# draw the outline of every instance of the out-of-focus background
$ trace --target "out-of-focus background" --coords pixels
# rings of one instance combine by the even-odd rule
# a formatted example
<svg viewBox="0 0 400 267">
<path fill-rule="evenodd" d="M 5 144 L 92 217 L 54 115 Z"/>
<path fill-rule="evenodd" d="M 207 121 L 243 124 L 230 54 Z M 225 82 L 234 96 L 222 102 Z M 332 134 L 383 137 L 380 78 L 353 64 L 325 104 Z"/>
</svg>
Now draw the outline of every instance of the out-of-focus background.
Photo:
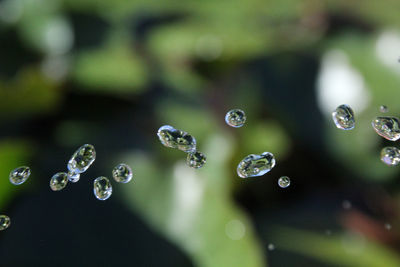
<svg viewBox="0 0 400 267">
<path fill-rule="evenodd" d="M 0 234 L 0 266 L 244 266 L 248 267 L 275 266 L 356 266 L 399 267 L 400 263 L 399 167 L 388 167 L 380 161 L 380 150 L 385 146 L 398 144 L 381 139 L 372 129 L 371 120 L 380 114 L 379 105 L 387 105 L 390 115 L 399 115 L 400 85 L 400 1 L 294 0 L 250 1 L 56 0 L 1 0 L 0 9 L 0 213 L 11 217 L 11 226 Z M 56 172 L 65 171 L 68 160 L 76 149 L 84 143 L 94 144 L 97 152 L 97 160 L 76 184 L 70 184 L 61 192 L 51 192 L 48 181 Z M 186 131 L 197 139 L 198 149 L 207 155 L 207 164 L 196 171 L 186 166 L 186 153 L 162 146 L 155 132 L 165 123 Z M 113 179 L 113 195 L 108 201 L 98 201 L 93 194 L 93 180 L 99 176 L 111 177 L 111 169 L 120 162 L 130 164 L 135 176 L 129 184 L 117 184 Z M 278 163 L 271 172 L 261 177 L 242 179 L 236 175 L 236 165 L 248 154 L 266 152 L 274 153 Z M 340 131 L 332 122 L 331 113 L 339 104 L 349 104 L 355 111 L 357 123 L 353 131 Z M 241 108 L 247 113 L 245 127 L 234 129 L 224 123 L 225 112 L 233 108 Z M 9 171 L 21 165 L 31 166 L 32 174 L 26 183 L 16 187 L 8 181 Z M 290 176 L 292 183 L 286 190 L 279 187 L 276 180 L 283 175 Z"/>
</svg>

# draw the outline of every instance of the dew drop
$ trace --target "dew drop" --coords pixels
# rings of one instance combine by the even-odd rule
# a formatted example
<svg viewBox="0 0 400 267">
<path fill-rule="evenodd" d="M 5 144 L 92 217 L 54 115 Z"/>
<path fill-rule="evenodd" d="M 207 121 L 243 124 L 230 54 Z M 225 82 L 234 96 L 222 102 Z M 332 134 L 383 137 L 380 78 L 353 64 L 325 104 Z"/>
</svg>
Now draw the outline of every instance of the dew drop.
<svg viewBox="0 0 400 267">
<path fill-rule="evenodd" d="M 379 109 L 381 113 L 387 113 L 389 110 L 387 106 L 383 105 L 381 105 Z"/>
<path fill-rule="evenodd" d="M 29 177 L 31 173 L 31 172 L 30 168 L 26 166 L 21 166 L 23 167 L 19 167 L 11 171 L 9 177 L 10 182 L 15 185 L 19 185 L 25 182 Z"/>
<path fill-rule="evenodd" d="M 291 183 L 290 178 L 286 176 L 281 176 L 283 177 L 280 177 L 278 181 L 278 185 L 282 188 L 287 188 L 290 184 Z"/>
<path fill-rule="evenodd" d="M 99 177 L 95 179 L 93 184 L 94 186 L 94 194 L 98 200 L 106 200 L 111 196 L 112 192 L 112 186 L 108 178 L 104 177 Z"/>
<path fill-rule="evenodd" d="M 5 215 L 0 215 L 0 231 L 7 229 L 10 225 L 11 223 L 11 221 L 9 217 Z"/>
<path fill-rule="evenodd" d="M 65 188 L 68 182 L 68 174 L 64 172 L 60 172 L 58 173 L 54 174 L 50 181 L 50 188 L 54 191 L 59 191 Z"/>
<path fill-rule="evenodd" d="M 75 183 L 79 181 L 80 179 L 80 174 L 78 173 L 74 173 L 76 172 L 69 171 L 67 175 L 68 175 L 68 180 L 73 183 Z"/>
<path fill-rule="evenodd" d="M 397 141 L 400 137 L 400 123 L 398 118 L 394 117 L 378 117 L 372 121 L 372 126 L 377 133 L 381 136 L 391 141 Z"/>
<path fill-rule="evenodd" d="M 131 180 L 133 176 L 132 169 L 127 164 L 121 163 L 114 167 L 113 172 L 112 170 L 112 175 L 115 181 L 122 183 L 127 183 Z"/>
<path fill-rule="evenodd" d="M 159 139 L 164 146 L 172 148 L 176 148 L 187 153 L 195 152 L 196 150 L 196 142 L 195 138 L 186 132 L 179 130 L 176 129 L 171 126 L 167 125 L 163 125 L 165 126 L 160 127 L 157 133 Z"/>
<path fill-rule="evenodd" d="M 96 154 L 94 146 L 89 144 L 86 144 L 82 146 L 76 151 L 75 152 L 71 158 L 68 163 L 68 169 L 70 172 L 77 173 L 77 174 L 85 172 L 95 160 L 96 156 Z"/>
<path fill-rule="evenodd" d="M 381 150 L 381 161 L 390 166 L 398 165 L 400 162 L 400 151 L 398 148 L 394 147 L 386 147 Z"/>
<path fill-rule="evenodd" d="M 275 165 L 275 159 L 273 154 L 268 152 L 265 152 L 260 155 L 251 154 L 247 156 L 238 164 L 237 171 L 238 176 L 242 178 L 261 176 L 269 172 Z"/>
<path fill-rule="evenodd" d="M 189 153 L 187 156 L 187 162 L 188 166 L 189 166 L 196 169 L 201 168 L 206 162 L 206 156 L 202 153 L 197 151 L 193 153 Z"/>
<path fill-rule="evenodd" d="M 225 117 L 225 121 L 229 126 L 234 127 L 236 128 L 241 127 L 245 124 L 246 118 L 245 112 L 243 110 L 239 109 L 234 109 L 229 111 L 228 111 Z"/>
<path fill-rule="evenodd" d="M 354 129 L 355 125 L 355 118 L 354 113 L 350 106 L 346 105 L 341 105 L 335 109 L 336 110 L 332 112 L 332 117 L 335 124 L 337 128 L 344 130 L 350 130 Z"/>
</svg>

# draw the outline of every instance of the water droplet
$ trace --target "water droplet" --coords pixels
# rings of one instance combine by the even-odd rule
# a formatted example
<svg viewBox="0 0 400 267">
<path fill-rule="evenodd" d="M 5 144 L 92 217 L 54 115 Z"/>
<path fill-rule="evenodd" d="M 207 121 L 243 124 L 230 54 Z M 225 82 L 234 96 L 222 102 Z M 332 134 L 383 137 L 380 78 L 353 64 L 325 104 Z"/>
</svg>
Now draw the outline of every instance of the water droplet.
<svg viewBox="0 0 400 267">
<path fill-rule="evenodd" d="M 391 141 L 397 141 L 400 137 L 400 132 L 399 119 L 395 117 L 378 117 L 372 121 L 372 126 L 377 133 L 381 136 Z"/>
<path fill-rule="evenodd" d="M 400 151 L 398 148 L 394 147 L 386 147 L 381 150 L 381 161 L 390 166 L 397 165 L 400 163 Z"/>
<path fill-rule="evenodd" d="M 160 127 L 157 133 L 159 139 L 164 146 L 172 148 L 176 148 L 187 153 L 195 152 L 196 150 L 196 142 L 195 138 L 186 132 L 179 130 L 176 129 L 171 126 L 167 125 L 163 125 L 165 126 Z"/>
<path fill-rule="evenodd" d="M 343 209 L 347 210 L 351 209 L 352 205 L 350 201 L 346 200 L 345 199 L 342 203 L 342 205 Z"/>
<path fill-rule="evenodd" d="M 239 109 L 234 109 L 229 111 L 228 111 L 225 117 L 225 121 L 229 126 L 234 127 L 236 128 L 241 127 L 244 125 L 246 120 L 246 116 L 244 111 Z"/>
<path fill-rule="evenodd" d="M 332 117 L 335 124 L 337 128 L 344 130 L 350 130 L 354 129 L 355 125 L 355 118 L 354 113 L 350 106 L 346 105 L 341 105 L 335 109 L 336 110 L 332 112 Z"/>
<path fill-rule="evenodd" d="M 60 172 L 58 173 L 54 174 L 50 181 L 50 188 L 54 191 L 59 191 L 65 188 L 68 182 L 68 174 L 64 172 Z"/>
<path fill-rule="evenodd" d="M 79 181 L 80 179 L 80 174 L 78 173 L 74 173 L 76 172 L 69 171 L 67 175 L 68 175 L 68 180 L 73 183 L 75 183 Z"/>
<path fill-rule="evenodd" d="M 8 216 L 4 215 L 0 215 L 0 231 L 3 230 L 7 229 L 10 226 L 11 222 L 10 218 Z"/>
<path fill-rule="evenodd" d="M 29 177 L 31 173 L 31 172 L 30 168 L 26 166 L 21 166 L 23 167 L 19 167 L 11 171 L 9 177 L 10 182 L 15 185 L 19 185 L 25 182 Z"/>
<path fill-rule="evenodd" d="M 68 169 L 70 172 L 77 173 L 82 173 L 86 171 L 95 160 L 96 156 L 96 154 L 94 146 L 89 144 L 86 144 L 82 146 L 76 151 L 75 152 L 71 158 L 68 163 Z"/>
<path fill-rule="evenodd" d="M 272 251 L 272 250 L 276 249 L 275 248 L 274 244 L 270 243 L 269 245 L 268 243 L 268 250 Z"/>
<path fill-rule="evenodd" d="M 111 196 L 112 192 L 112 186 L 108 178 L 104 177 L 99 177 L 94 180 L 94 193 L 97 199 L 102 200 L 106 200 Z"/>
<path fill-rule="evenodd" d="M 387 106 L 383 105 L 381 105 L 380 108 L 380 112 L 383 113 L 387 113 L 389 110 Z"/>
<path fill-rule="evenodd" d="M 206 162 L 206 156 L 202 153 L 197 151 L 193 153 L 189 153 L 187 156 L 187 164 L 191 167 L 197 169 L 197 168 L 201 168 Z"/>
<path fill-rule="evenodd" d="M 116 181 L 122 183 L 127 183 L 131 180 L 133 176 L 132 169 L 126 164 L 123 163 L 119 164 L 115 167 L 114 168 L 112 172 L 112 175 L 115 180 Z"/>
<path fill-rule="evenodd" d="M 392 229 L 392 225 L 388 223 L 385 223 L 384 227 L 385 225 L 385 229 L 390 230 Z"/>
<path fill-rule="evenodd" d="M 290 184 L 291 183 L 290 178 L 286 176 L 281 176 L 283 177 L 280 177 L 278 181 L 278 185 L 282 188 L 287 188 Z"/>
<path fill-rule="evenodd" d="M 238 165 L 237 170 L 237 174 L 242 178 L 261 176 L 269 172 L 275 165 L 275 159 L 273 154 L 268 152 L 265 152 L 260 155 L 251 154 L 245 157 Z"/>
</svg>

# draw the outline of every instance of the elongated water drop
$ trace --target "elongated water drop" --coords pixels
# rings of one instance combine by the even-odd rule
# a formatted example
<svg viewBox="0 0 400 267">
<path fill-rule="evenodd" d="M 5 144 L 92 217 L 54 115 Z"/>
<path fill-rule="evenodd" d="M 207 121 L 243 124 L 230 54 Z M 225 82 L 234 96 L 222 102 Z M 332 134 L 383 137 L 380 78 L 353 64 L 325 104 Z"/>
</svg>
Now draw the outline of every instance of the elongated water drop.
<svg viewBox="0 0 400 267">
<path fill-rule="evenodd" d="M 78 173 L 74 173 L 76 172 L 69 171 L 67 175 L 68 175 L 68 180 L 73 183 L 75 183 L 79 181 L 80 179 L 80 174 Z"/>
<path fill-rule="evenodd" d="M 381 161 L 390 166 L 397 165 L 400 163 L 400 151 L 398 148 L 394 147 L 386 147 L 381 150 Z"/>
<path fill-rule="evenodd" d="M 260 155 L 251 154 L 247 156 L 238 164 L 237 171 L 238 176 L 242 178 L 261 176 L 269 172 L 275 165 L 275 159 L 273 154 L 269 152 L 265 152 Z"/>
<path fill-rule="evenodd" d="M 50 188 L 54 191 L 59 191 L 65 188 L 68 182 L 68 174 L 64 172 L 60 172 L 58 173 L 54 174 L 50 181 Z"/>
<path fill-rule="evenodd" d="M 108 178 L 104 177 L 99 177 L 95 179 L 93 184 L 94 186 L 94 194 L 98 200 L 107 200 L 112 194 L 112 186 Z"/>
<path fill-rule="evenodd" d="M 31 172 L 30 168 L 26 166 L 21 166 L 23 167 L 19 167 L 11 171 L 9 177 L 10 182 L 15 185 L 19 185 L 25 182 L 29 177 L 31 173 Z"/>
<path fill-rule="evenodd" d="M 398 118 L 394 117 L 376 117 L 372 122 L 372 126 L 377 133 L 381 136 L 391 141 L 397 141 L 400 137 L 400 123 Z"/>
<path fill-rule="evenodd" d="M 335 109 L 336 110 L 332 112 L 332 117 L 335 124 L 337 128 L 344 130 L 350 130 L 354 129 L 355 125 L 355 118 L 354 113 L 350 106 L 346 105 L 341 105 Z"/>
<path fill-rule="evenodd" d="M 127 183 L 131 180 L 133 176 L 132 169 L 126 164 L 122 163 L 120 164 L 119 164 L 115 167 L 114 168 L 112 172 L 112 175 L 115 181 L 122 183 Z"/>
<path fill-rule="evenodd" d="M 76 151 L 75 152 L 71 158 L 68 163 L 68 170 L 73 173 L 77 174 L 85 172 L 95 160 L 96 156 L 96 154 L 94 146 L 89 144 L 86 144 L 82 146 Z"/>
<path fill-rule="evenodd" d="M 290 184 L 291 183 L 290 178 L 286 176 L 281 176 L 283 177 L 280 177 L 278 181 L 278 185 L 282 188 L 287 188 Z"/>
<path fill-rule="evenodd" d="M 197 151 L 193 153 L 189 153 L 187 156 L 187 164 L 191 167 L 197 169 L 197 168 L 201 168 L 206 162 L 206 156 L 202 153 Z"/>
<path fill-rule="evenodd" d="M 229 126 L 234 127 L 236 128 L 241 127 L 245 124 L 246 118 L 245 112 L 243 110 L 239 109 L 234 109 L 229 111 L 228 111 L 225 117 L 225 121 Z"/>
<path fill-rule="evenodd" d="M 172 148 L 176 148 L 180 150 L 188 153 L 197 151 L 196 150 L 196 142 L 195 138 L 186 132 L 179 130 L 176 129 L 171 126 L 167 125 L 163 125 L 165 126 L 160 127 L 157 133 L 159 139 L 164 146 Z"/>
<path fill-rule="evenodd" d="M 7 229 L 10 225 L 11 223 L 11 221 L 9 217 L 5 215 L 0 215 L 0 231 Z"/>
<path fill-rule="evenodd" d="M 383 105 L 381 105 L 380 108 L 380 112 L 383 113 L 387 113 L 389 110 L 387 106 Z"/>
</svg>

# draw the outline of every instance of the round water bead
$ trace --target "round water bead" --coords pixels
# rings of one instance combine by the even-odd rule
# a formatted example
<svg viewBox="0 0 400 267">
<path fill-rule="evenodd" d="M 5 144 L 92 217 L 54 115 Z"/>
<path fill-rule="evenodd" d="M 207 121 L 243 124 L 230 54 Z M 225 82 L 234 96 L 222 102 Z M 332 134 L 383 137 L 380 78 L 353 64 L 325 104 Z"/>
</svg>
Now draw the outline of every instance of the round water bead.
<svg viewBox="0 0 400 267">
<path fill-rule="evenodd" d="M 54 174 L 50 181 L 50 188 L 54 191 L 59 191 L 65 188 L 68 182 L 68 177 L 67 173 L 63 172 L 59 172 L 59 173 Z"/>
<path fill-rule="evenodd" d="M 286 176 L 281 176 L 283 177 L 280 177 L 278 181 L 278 185 L 282 188 L 287 188 L 290 184 L 291 183 L 290 178 Z"/>
<path fill-rule="evenodd" d="M 79 148 L 75 152 L 71 158 L 68 163 L 68 169 L 70 172 L 77 173 L 82 173 L 86 171 L 95 160 L 96 156 L 96 154 L 94 146 L 89 144 L 85 144 Z"/>
<path fill-rule="evenodd" d="M 127 183 L 131 180 L 133 176 L 132 169 L 127 164 L 121 163 L 122 164 L 118 164 L 112 171 L 112 175 L 115 181 L 122 183 Z"/>
<path fill-rule="evenodd" d="M 68 175 L 68 180 L 73 183 L 75 183 L 79 181 L 80 179 L 80 175 L 79 173 L 75 173 L 71 171 L 69 171 L 67 175 Z"/>
<path fill-rule="evenodd" d="M 385 113 L 387 113 L 389 110 L 387 106 L 383 105 L 381 105 L 380 108 L 380 112 Z"/>
<path fill-rule="evenodd" d="M 197 169 L 202 167 L 206 162 L 206 156 L 202 153 L 197 151 L 193 153 L 189 153 L 187 156 L 187 164 L 191 167 Z"/>
<path fill-rule="evenodd" d="M 225 117 L 225 121 L 229 126 L 234 127 L 236 128 L 241 127 L 245 124 L 246 118 L 245 112 L 243 110 L 239 109 L 234 109 L 229 111 L 228 111 Z"/>
<path fill-rule="evenodd" d="M 25 182 L 29 177 L 31 173 L 31 172 L 30 168 L 26 166 L 21 166 L 23 167 L 19 167 L 11 171 L 9 177 L 10 182 L 15 185 L 19 185 Z"/>
<path fill-rule="evenodd" d="M 344 130 L 350 130 L 354 129 L 355 125 L 355 118 L 354 113 L 350 106 L 346 105 L 341 105 L 335 109 L 336 110 L 332 112 L 332 117 L 335 124 L 337 128 Z"/>
<path fill-rule="evenodd" d="M 251 154 L 247 156 L 238 164 L 237 171 L 238 176 L 242 178 L 261 176 L 269 172 L 275 165 L 275 159 L 273 154 L 269 152 L 265 152 L 260 155 Z"/>
<path fill-rule="evenodd" d="M 11 222 L 10 218 L 8 216 L 4 215 L 0 215 L 0 231 L 3 230 L 7 229 L 10 226 Z"/>
<path fill-rule="evenodd" d="M 398 118 L 394 117 L 376 117 L 372 122 L 372 126 L 377 133 L 381 136 L 391 141 L 397 141 L 400 137 L 400 123 Z"/>
<path fill-rule="evenodd" d="M 179 130 L 176 129 L 171 126 L 167 125 L 163 125 L 165 126 L 160 127 L 157 133 L 159 139 L 164 146 L 172 148 L 176 148 L 187 153 L 195 152 L 196 150 L 196 142 L 195 138 L 186 132 Z"/>
<path fill-rule="evenodd" d="M 394 147 L 386 147 L 381 150 L 381 161 L 390 166 L 397 165 L 400 163 L 400 151 L 398 148 Z"/>
<path fill-rule="evenodd" d="M 108 178 L 102 176 L 97 178 L 94 181 L 94 194 L 97 199 L 102 200 L 107 200 L 112 194 L 112 186 Z"/>
</svg>

